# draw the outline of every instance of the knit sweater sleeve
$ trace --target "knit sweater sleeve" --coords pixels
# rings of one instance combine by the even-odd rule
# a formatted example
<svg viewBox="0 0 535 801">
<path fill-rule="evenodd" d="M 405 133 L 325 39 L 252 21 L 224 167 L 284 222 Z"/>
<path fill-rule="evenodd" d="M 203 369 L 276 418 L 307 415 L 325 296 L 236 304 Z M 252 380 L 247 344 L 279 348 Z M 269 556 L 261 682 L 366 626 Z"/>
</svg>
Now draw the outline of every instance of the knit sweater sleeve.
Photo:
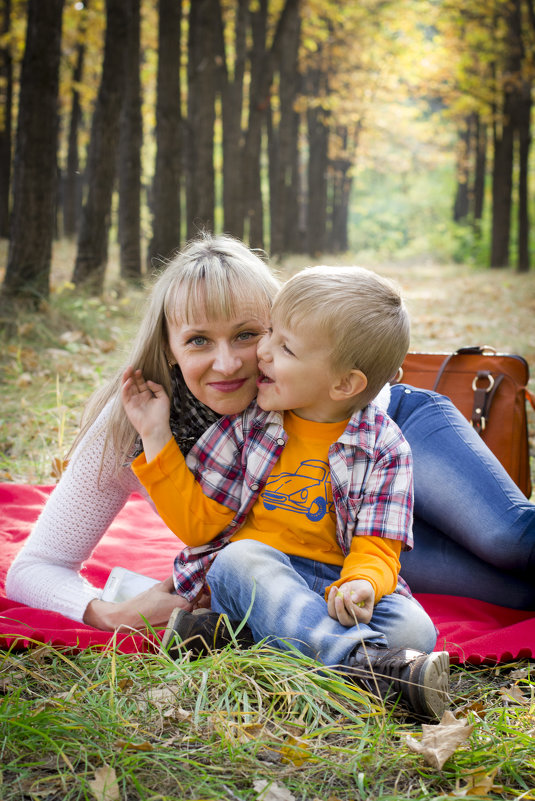
<svg viewBox="0 0 535 801">
<path fill-rule="evenodd" d="M 113 454 L 109 448 L 102 465 L 101 461 L 110 407 L 106 407 L 81 441 L 59 483 L 52 493 L 29 537 L 11 565 L 6 580 L 6 593 L 9 598 L 32 607 L 54 611 L 82 623 L 87 604 L 92 600 L 101 596 L 101 591 L 82 578 L 79 571 L 126 502 L 131 493 L 137 491 L 147 495 L 129 466 L 122 468 L 119 475 L 115 474 Z"/>
</svg>

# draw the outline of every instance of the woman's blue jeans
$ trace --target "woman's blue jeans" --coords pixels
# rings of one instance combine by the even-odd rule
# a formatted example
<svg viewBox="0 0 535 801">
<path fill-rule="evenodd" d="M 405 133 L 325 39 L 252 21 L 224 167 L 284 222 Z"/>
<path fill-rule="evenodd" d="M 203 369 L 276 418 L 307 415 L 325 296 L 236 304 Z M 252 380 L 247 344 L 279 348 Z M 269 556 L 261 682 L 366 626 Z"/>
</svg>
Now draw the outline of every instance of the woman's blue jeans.
<svg viewBox="0 0 535 801">
<path fill-rule="evenodd" d="M 409 584 L 413 592 L 438 593 L 467 596 L 513 608 L 535 609 L 535 506 L 528 501 L 478 435 L 448 399 L 436 393 L 401 384 L 393 386 L 388 412 L 401 429 L 413 452 L 415 500 L 414 549 L 401 555 L 401 574 Z"/>
<path fill-rule="evenodd" d="M 214 611 L 227 614 L 231 622 L 246 619 L 256 642 L 267 637 L 270 644 L 282 650 L 292 647 L 328 666 L 345 665 L 352 652 L 364 641 L 390 647 L 410 648 L 431 653 L 436 643 L 436 630 L 428 615 L 416 600 L 393 593 L 382 598 L 376 606 L 370 623 L 346 627 L 329 616 L 323 590 L 340 576 L 340 567 L 285 554 L 265 544 L 252 540 L 240 540 L 229 544 L 218 554 L 208 572 L 207 577 L 212 597 L 211 604 Z"/>
</svg>

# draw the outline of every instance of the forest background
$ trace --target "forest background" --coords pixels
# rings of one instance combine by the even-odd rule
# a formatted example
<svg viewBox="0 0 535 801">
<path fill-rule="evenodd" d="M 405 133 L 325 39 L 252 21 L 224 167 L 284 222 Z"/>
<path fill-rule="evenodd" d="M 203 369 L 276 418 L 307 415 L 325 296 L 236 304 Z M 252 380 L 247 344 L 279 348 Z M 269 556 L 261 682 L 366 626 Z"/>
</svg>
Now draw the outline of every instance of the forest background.
<svg viewBox="0 0 535 801">
<path fill-rule="evenodd" d="M 534 0 L 405 0 L 338 3 L 330 0 L 54 0 L 0 0 L 0 82 L 0 235 L 10 240 L 2 289 L 4 320 L 14 314 L 13 298 L 38 305 L 50 295 L 51 242 L 61 236 L 77 242 L 71 282 L 103 290 L 110 238 L 119 242 L 121 277 L 136 281 L 200 229 L 224 230 L 277 257 L 295 253 L 374 253 L 386 258 L 430 254 L 435 260 L 469 262 L 528 271 L 535 247 L 529 221 L 535 203 L 529 189 L 535 26 Z"/>
</svg>

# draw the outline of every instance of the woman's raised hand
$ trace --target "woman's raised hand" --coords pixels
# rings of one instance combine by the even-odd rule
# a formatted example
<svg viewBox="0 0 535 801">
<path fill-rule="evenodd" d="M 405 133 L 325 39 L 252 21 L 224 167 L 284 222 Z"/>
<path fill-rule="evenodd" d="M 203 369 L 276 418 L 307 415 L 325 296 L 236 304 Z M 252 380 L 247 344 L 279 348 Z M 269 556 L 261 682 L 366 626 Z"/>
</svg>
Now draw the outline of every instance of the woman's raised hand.
<svg viewBox="0 0 535 801">
<path fill-rule="evenodd" d="M 162 449 L 171 438 L 172 434 L 169 423 L 170 403 L 167 394 L 161 385 L 149 380 L 145 381 L 141 371 L 128 367 L 123 375 L 121 393 L 123 407 L 130 421 L 142 439 L 146 460 L 151 461 Z"/>
</svg>

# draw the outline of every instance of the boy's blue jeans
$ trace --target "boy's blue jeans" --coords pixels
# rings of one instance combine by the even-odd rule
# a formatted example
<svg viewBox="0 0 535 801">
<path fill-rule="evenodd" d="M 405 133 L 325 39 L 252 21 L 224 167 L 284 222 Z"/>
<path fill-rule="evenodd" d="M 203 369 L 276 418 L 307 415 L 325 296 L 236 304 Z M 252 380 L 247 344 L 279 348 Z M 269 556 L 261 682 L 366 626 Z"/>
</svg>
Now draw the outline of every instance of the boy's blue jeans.
<svg viewBox="0 0 535 801">
<path fill-rule="evenodd" d="M 415 501 L 414 550 L 401 554 L 401 574 L 414 592 L 437 593 L 468 596 L 509 607 L 535 609 L 535 506 L 526 499 L 482 440 L 448 399 L 436 393 L 403 385 L 394 385 L 388 412 L 401 429 L 413 452 Z"/>
<path fill-rule="evenodd" d="M 226 613 L 231 621 L 242 621 L 245 617 L 256 641 L 269 637 L 269 644 L 286 651 L 289 643 L 303 653 L 328 666 L 345 665 L 349 656 L 362 641 L 393 647 L 411 648 L 431 653 L 436 643 L 436 631 L 431 619 L 417 601 L 394 593 L 384 597 L 376 606 L 370 623 L 345 627 L 329 616 L 324 595 L 324 589 L 340 576 L 340 567 L 285 554 L 265 544 L 252 540 L 240 540 L 229 544 L 218 554 L 208 572 L 207 578 L 212 594 L 212 609 L 219 613 Z"/>
</svg>

